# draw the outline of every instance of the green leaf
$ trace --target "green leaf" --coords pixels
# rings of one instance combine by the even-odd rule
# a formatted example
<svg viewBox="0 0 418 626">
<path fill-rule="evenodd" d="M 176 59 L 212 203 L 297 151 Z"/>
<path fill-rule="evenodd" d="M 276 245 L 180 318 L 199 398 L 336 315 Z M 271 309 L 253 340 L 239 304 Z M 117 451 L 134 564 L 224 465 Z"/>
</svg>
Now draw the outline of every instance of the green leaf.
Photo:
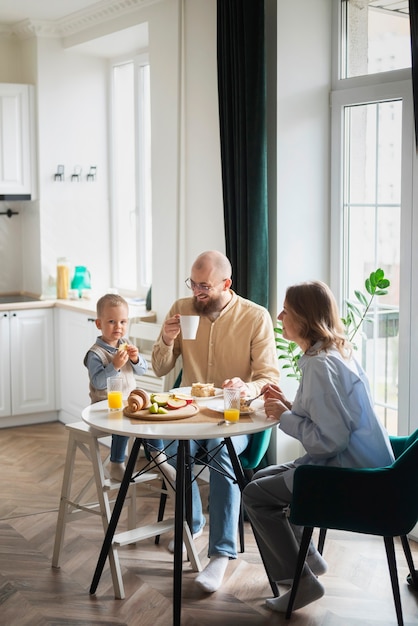
<svg viewBox="0 0 418 626">
<path fill-rule="evenodd" d="M 356 292 L 354 292 L 357 299 L 363 306 L 367 306 L 368 303 L 366 298 L 363 293 L 357 290 L 354 291 Z"/>
</svg>

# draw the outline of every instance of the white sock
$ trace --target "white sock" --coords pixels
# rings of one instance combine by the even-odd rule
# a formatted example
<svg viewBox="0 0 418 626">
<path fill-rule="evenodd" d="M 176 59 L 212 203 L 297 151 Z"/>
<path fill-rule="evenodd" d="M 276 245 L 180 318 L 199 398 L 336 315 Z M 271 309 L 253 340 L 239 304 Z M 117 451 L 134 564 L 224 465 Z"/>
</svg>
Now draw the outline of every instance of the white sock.
<svg viewBox="0 0 418 626">
<path fill-rule="evenodd" d="M 315 552 L 307 556 L 306 561 L 310 569 L 315 576 L 320 576 L 326 573 L 328 569 L 327 563 L 318 551 Z M 277 581 L 275 581 L 279 584 L 286 585 L 292 585 L 294 580 L 290 578 Z"/>
<path fill-rule="evenodd" d="M 109 474 L 111 479 L 120 482 L 122 481 L 125 471 L 126 467 L 124 463 L 109 462 Z"/>
<path fill-rule="evenodd" d="M 313 574 L 320 576 L 326 573 L 328 569 L 327 563 L 320 553 L 317 549 L 315 552 L 307 556 L 306 561 Z"/>
<path fill-rule="evenodd" d="M 221 555 L 216 555 L 211 557 L 207 566 L 196 578 L 195 583 L 204 591 L 208 593 L 212 593 L 219 589 L 222 583 L 227 565 L 228 565 L 229 558 Z"/>
<path fill-rule="evenodd" d="M 325 592 L 324 588 L 315 576 L 310 574 L 301 578 L 299 584 L 293 608 L 295 610 L 302 608 L 322 597 Z M 267 599 L 266 601 L 267 607 L 274 611 L 285 613 L 287 609 L 291 591 L 289 591 L 278 597 Z"/>
</svg>

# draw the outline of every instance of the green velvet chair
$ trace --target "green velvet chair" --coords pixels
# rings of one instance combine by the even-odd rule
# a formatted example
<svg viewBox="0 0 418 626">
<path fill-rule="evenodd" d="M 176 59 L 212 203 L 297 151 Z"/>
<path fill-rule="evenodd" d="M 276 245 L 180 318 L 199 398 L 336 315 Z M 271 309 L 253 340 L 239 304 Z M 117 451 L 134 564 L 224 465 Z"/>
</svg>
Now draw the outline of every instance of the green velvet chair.
<svg viewBox="0 0 418 626">
<path fill-rule="evenodd" d="M 291 616 L 301 574 L 314 528 L 333 529 L 382 536 L 385 544 L 397 618 L 399 626 L 403 626 L 403 620 L 394 546 L 394 537 L 400 537 L 410 569 L 409 582 L 414 589 L 418 589 L 418 574 L 414 567 L 407 537 L 418 520 L 418 430 L 412 436 L 403 438 L 394 438 L 392 444 L 396 459 L 391 466 L 380 468 L 340 468 L 304 465 L 297 468 L 295 472 L 290 517 L 291 522 L 304 528 L 294 579 L 286 614 L 287 619 Z"/>
</svg>

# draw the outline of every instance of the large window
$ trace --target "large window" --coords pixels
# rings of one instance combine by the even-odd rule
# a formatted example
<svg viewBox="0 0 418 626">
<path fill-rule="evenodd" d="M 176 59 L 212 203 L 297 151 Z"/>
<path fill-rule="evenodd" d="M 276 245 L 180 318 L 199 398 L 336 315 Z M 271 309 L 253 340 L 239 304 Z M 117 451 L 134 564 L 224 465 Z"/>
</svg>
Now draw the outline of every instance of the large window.
<svg viewBox="0 0 418 626">
<path fill-rule="evenodd" d="M 344 78 L 390 71 L 411 66 L 410 37 L 408 7 L 408 0 L 387 1 L 389 0 L 342 0 L 341 13 L 341 60 L 340 77 Z"/>
<path fill-rule="evenodd" d="M 334 276 L 342 302 L 353 299 L 355 289 L 363 291 L 365 278 L 377 268 L 382 268 L 392 284 L 387 296 L 375 299 L 375 305 L 370 311 L 361 336 L 356 341 L 358 356 L 368 374 L 376 407 L 382 421 L 392 434 L 410 430 L 409 415 L 412 354 L 409 342 L 401 339 L 409 334 L 410 325 L 411 293 L 404 288 L 413 280 L 414 269 L 411 255 L 413 232 L 412 209 L 412 181 L 413 139 L 411 131 L 413 116 L 410 77 L 402 68 L 410 66 L 408 1 L 395 3 L 400 11 L 383 10 L 384 1 L 355 0 L 341 0 L 338 27 L 339 75 L 333 87 L 332 99 L 333 123 L 332 151 L 333 171 L 332 210 L 333 232 L 333 266 L 339 268 L 339 277 Z M 388 72 L 384 78 L 375 79 L 380 72 Z M 400 350 L 401 343 L 408 349 Z"/>
<path fill-rule="evenodd" d="M 131 61 L 114 64 L 112 68 L 112 148 L 111 153 L 112 169 L 112 249 L 113 283 L 122 294 L 144 298 L 151 283 L 151 240 L 152 221 L 151 216 L 151 178 L 150 87 L 150 74 L 148 61 L 144 55 Z"/>
</svg>

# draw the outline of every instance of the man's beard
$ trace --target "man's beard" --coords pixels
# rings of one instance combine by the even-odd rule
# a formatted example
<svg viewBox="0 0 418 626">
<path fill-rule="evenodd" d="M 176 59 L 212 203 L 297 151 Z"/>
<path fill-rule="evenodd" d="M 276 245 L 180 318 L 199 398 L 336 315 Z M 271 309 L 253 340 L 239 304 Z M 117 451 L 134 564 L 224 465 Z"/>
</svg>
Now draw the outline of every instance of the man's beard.
<svg viewBox="0 0 418 626">
<path fill-rule="evenodd" d="M 193 297 L 193 302 L 195 310 L 198 313 L 206 315 L 213 313 L 217 313 L 221 311 L 223 307 L 222 307 L 221 303 L 220 298 L 210 298 L 206 300 L 202 301 L 203 300 L 198 300 L 196 296 Z"/>
</svg>

